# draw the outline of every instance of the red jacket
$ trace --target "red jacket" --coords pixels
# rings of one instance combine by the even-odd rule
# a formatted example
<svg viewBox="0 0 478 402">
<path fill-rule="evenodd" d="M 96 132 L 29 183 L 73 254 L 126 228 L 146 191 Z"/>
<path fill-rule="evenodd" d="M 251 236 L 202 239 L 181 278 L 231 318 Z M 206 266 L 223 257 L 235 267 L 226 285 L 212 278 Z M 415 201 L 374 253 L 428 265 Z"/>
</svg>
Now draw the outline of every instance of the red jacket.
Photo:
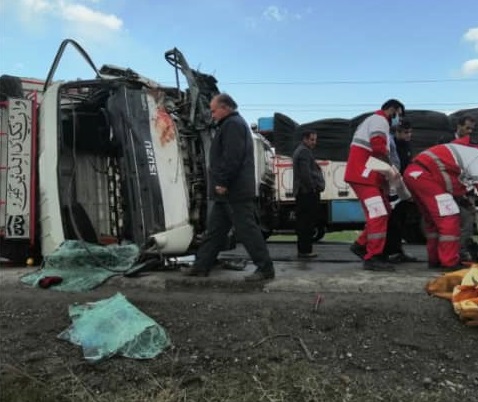
<svg viewBox="0 0 478 402">
<path fill-rule="evenodd" d="M 380 159 L 389 155 L 389 134 L 390 126 L 387 117 L 383 111 L 378 111 L 366 118 L 358 127 L 354 134 L 350 148 L 349 155 L 345 171 L 344 180 L 349 183 L 354 183 L 375 186 L 382 186 L 385 181 L 383 175 L 377 172 L 371 171 L 364 166 L 371 155 Z"/>
<path fill-rule="evenodd" d="M 454 196 L 463 196 L 468 190 L 461 180 L 463 175 L 470 177 L 471 176 L 478 177 L 478 146 L 469 144 L 469 136 L 452 141 L 450 144 L 442 144 L 434 146 L 422 152 L 415 157 L 413 161 L 430 172 L 437 182 L 441 184 L 446 191 Z"/>
</svg>

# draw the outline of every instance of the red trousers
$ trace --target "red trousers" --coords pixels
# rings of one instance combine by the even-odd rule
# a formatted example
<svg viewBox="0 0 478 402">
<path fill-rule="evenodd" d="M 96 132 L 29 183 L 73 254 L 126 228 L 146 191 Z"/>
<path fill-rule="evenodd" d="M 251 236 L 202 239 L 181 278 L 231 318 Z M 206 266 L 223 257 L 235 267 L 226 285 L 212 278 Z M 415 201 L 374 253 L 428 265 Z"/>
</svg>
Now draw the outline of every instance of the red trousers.
<svg viewBox="0 0 478 402">
<path fill-rule="evenodd" d="M 366 220 L 364 229 L 356 241 L 359 245 L 366 246 L 367 251 L 364 259 L 367 260 L 375 256 L 380 256 L 383 252 L 386 240 L 387 229 L 389 214 L 391 210 L 390 204 L 385 190 L 375 186 L 350 183 L 351 186 L 361 203 Z"/>
<path fill-rule="evenodd" d="M 440 264 L 444 267 L 453 267 L 459 264 L 460 238 L 460 221 L 459 208 L 446 190 L 442 184 L 438 183 L 434 177 L 422 167 L 411 163 L 405 171 L 403 178 L 406 185 L 410 191 L 424 219 L 427 242 L 427 250 L 429 263 L 434 265 Z M 444 196 L 450 199 L 445 207 L 451 207 L 451 214 L 445 211 L 444 206 L 441 207 L 442 210 L 440 214 L 439 198 Z M 457 212 L 453 213 L 455 206 Z"/>
</svg>

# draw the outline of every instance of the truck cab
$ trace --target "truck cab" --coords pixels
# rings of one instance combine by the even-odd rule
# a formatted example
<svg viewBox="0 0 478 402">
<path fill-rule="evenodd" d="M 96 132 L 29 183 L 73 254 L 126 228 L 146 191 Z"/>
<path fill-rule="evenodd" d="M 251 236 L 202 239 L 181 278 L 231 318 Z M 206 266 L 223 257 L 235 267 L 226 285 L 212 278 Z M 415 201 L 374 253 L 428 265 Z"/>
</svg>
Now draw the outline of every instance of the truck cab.
<svg viewBox="0 0 478 402">
<path fill-rule="evenodd" d="M 131 242 L 146 248 L 153 248 L 163 255 L 181 255 L 191 252 L 200 242 L 205 228 L 207 212 L 207 186 L 208 150 L 215 131 L 209 111 L 209 102 L 219 91 L 214 77 L 191 69 L 178 48 L 165 52 L 165 60 L 179 73 L 184 75 L 188 87 L 166 87 L 129 69 L 106 65 L 98 69 L 80 45 L 71 39 L 62 43 L 41 91 L 41 102 L 34 103 L 18 94 L 5 101 L 10 105 L 22 105 L 24 110 L 14 115 L 13 106 L 9 107 L 1 120 L 6 134 L 2 137 L 2 188 L 9 187 L 0 195 L 4 201 L 0 206 L 1 241 L 17 251 L 19 245 L 12 236 L 11 226 L 18 225 L 19 219 L 27 220 L 36 231 L 23 232 L 24 240 L 39 247 L 43 256 L 49 255 L 67 239 L 100 244 Z M 30 201 L 23 205 L 29 215 L 21 215 L 16 209 L 10 182 L 18 180 L 13 160 L 15 133 L 11 123 L 21 115 L 28 123 L 29 142 L 22 147 L 28 151 L 31 178 L 25 177 L 25 185 L 32 190 L 23 198 Z M 54 74 L 67 45 L 73 46 L 83 56 L 94 72 L 93 78 L 65 82 L 54 80 Z M 257 197 L 270 183 L 267 161 L 267 146 L 261 137 L 253 136 L 256 159 Z"/>
</svg>

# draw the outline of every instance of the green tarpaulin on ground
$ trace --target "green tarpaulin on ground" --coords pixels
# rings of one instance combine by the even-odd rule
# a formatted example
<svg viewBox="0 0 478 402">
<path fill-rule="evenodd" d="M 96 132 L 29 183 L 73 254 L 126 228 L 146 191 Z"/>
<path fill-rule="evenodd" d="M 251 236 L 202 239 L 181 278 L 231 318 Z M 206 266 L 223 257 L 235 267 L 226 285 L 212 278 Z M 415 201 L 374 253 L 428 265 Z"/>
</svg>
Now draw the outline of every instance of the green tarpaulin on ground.
<svg viewBox="0 0 478 402">
<path fill-rule="evenodd" d="M 53 253 L 45 258 L 41 269 L 23 276 L 20 280 L 25 284 L 33 286 L 40 286 L 41 280 L 45 278 L 61 278 L 61 282 L 48 287 L 58 291 L 77 292 L 88 291 L 98 286 L 111 277 L 117 275 L 122 275 L 131 268 L 139 253 L 139 248 L 135 244 L 103 246 L 79 241 L 67 240 Z"/>
<path fill-rule="evenodd" d="M 88 303 L 80 305 L 70 305 L 69 310 L 69 315 L 72 320 L 72 324 L 69 328 L 58 335 L 59 339 L 66 340 L 83 348 L 83 353 L 86 360 L 93 363 L 115 355 L 138 359 L 146 359 L 153 358 L 170 345 L 170 341 L 164 329 L 152 319 L 146 315 L 129 302 L 122 293 L 118 293 L 110 298 L 92 303 Z"/>
</svg>

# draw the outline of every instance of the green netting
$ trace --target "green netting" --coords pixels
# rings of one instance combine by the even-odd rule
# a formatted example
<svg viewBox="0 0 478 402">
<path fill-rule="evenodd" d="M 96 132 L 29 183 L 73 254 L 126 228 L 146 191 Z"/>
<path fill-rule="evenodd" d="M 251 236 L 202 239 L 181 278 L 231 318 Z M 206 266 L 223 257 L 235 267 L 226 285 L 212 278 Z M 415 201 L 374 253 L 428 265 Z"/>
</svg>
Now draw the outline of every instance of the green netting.
<svg viewBox="0 0 478 402">
<path fill-rule="evenodd" d="M 38 286 L 41 279 L 48 277 L 61 277 L 63 281 L 59 284 L 51 287 L 51 289 L 62 291 L 80 292 L 90 290 L 98 286 L 110 277 L 117 275 L 121 275 L 129 270 L 138 255 L 139 250 L 137 246 L 133 244 L 123 245 L 113 245 L 103 246 L 79 241 L 67 240 L 54 252 L 45 258 L 41 269 L 23 276 L 20 280 L 24 283 L 33 286 Z"/>
<path fill-rule="evenodd" d="M 97 362 L 103 359 L 116 355 L 132 358 L 141 359 L 153 358 L 170 345 L 170 341 L 164 329 L 152 319 L 146 315 L 129 302 L 120 292 L 111 298 L 92 303 L 88 303 L 81 305 L 70 305 L 69 314 L 72 320 L 72 324 L 69 328 L 58 335 L 59 339 L 66 340 L 82 347 L 85 359 L 90 362 Z"/>
</svg>

